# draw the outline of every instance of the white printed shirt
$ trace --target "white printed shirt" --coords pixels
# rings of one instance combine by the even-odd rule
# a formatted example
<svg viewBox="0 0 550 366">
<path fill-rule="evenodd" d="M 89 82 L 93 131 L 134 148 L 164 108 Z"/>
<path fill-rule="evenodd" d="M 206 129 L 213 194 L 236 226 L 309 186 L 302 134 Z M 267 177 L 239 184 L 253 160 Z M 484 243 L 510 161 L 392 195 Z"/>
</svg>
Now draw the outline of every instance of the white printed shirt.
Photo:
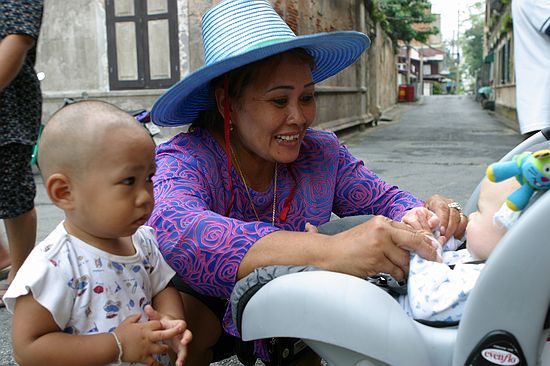
<svg viewBox="0 0 550 366">
<path fill-rule="evenodd" d="M 166 263 L 158 249 L 153 229 L 145 226 L 140 227 L 132 238 L 136 253 L 131 256 L 117 256 L 98 249 L 68 234 L 61 222 L 50 235 L 33 249 L 14 279 L 4 297 L 7 309 L 13 313 L 16 299 L 31 292 L 35 300 L 48 310 L 61 330 L 67 333 L 78 335 L 93 334 L 112 331 L 126 318 L 130 315 L 143 312 L 145 305 L 150 304 L 153 297 L 165 288 L 174 275 L 174 271 Z M 145 315 L 140 321 L 146 321 Z"/>
</svg>

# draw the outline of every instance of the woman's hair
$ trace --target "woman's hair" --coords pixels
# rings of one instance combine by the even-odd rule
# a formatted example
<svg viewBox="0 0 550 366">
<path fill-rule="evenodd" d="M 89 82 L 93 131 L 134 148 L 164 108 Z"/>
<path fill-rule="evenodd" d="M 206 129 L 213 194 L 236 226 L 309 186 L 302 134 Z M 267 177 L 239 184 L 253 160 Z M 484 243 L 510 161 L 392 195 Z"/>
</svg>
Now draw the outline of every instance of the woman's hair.
<svg viewBox="0 0 550 366">
<path fill-rule="evenodd" d="M 256 78 L 259 71 L 263 66 L 276 64 L 280 61 L 284 54 L 289 54 L 294 56 L 308 65 L 312 71 L 315 65 L 313 56 L 309 55 L 303 48 L 296 48 L 246 65 L 229 72 L 229 88 L 228 92 L 230 100 L 239 105 L 245 89 L 250 85 L 252 81 Z M 216 103 L 208 110 L 201 111 L 198 116 L 191 126 L 191 130 L 195 127 L 204 127 L 210 130 L 214 130 L 223 131 L 224 124 L 223 117 L 219 112 Z M 211 100 L 215 100 L 215 90 L 223 87 L 225 74 L 211 81 L 209 91 Z"/>
</svg>

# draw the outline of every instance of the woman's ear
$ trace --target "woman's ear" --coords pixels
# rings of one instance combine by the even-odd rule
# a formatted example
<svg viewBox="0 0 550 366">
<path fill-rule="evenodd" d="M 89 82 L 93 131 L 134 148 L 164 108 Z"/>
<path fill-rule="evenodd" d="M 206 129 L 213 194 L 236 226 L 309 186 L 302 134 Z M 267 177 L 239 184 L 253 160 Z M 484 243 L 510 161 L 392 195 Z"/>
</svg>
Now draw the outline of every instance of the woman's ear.
<svg viewBox="0 0 550 366">
<path fill-rule="evenodd" d="M 48 178 L 45 185 L 46 190 L 49 197 L 53 204 L 58 207 L 64 210 L 71 210 L 74 206 L 74 195 L 72 191 L 72 185 L 70 179 L 65 174 L 59 173 L 55 173 Z"/>
<path fill-rule="evenodd" d="M 224 116 L 224 106 L 225 100 L 224 89 L 219 87 L 215 89 L 215 95 L 216 105 L 219 112 L 221 116 Z"/>
</svg>

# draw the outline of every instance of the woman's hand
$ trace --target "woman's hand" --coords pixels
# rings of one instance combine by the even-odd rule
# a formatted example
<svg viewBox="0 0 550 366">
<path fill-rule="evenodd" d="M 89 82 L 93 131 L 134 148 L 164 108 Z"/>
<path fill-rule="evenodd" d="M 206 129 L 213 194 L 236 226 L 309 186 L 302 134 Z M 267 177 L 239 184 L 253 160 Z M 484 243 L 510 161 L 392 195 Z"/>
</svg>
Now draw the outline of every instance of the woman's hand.
<svg viewBox="0 0 550 366">
<path fill-rule="evenodd" d="M 354 227 L 344 232 L 327 237 L 334 242 L 330 244 L 334 249 L 324 268 L 365 278 L 381 272 L 389 274 L 397 280 L 402 280 L 408 272 L 410 254 L 412 250 L 428 260 L 437 260 L 436 248 L 430 237 L 421 231 L 415 230 L 404 223 L 396 222 L 382 216 L 377 216 L 362 224 Z"/>
<path fill-rule="evenodd" d="M 463 237 L 465 233 L 465 231 L 468 221 L 467 217 L 462 212 L 462 210 L 458 204 L 451 199 L 438 195 L 432 195 L 425 202 L 425 207 L 436 214 L 440 221 L 440 235 L 439 239 L 440 243 L 444 243 L 453 236 L 459 239 Z"/>
</svg>

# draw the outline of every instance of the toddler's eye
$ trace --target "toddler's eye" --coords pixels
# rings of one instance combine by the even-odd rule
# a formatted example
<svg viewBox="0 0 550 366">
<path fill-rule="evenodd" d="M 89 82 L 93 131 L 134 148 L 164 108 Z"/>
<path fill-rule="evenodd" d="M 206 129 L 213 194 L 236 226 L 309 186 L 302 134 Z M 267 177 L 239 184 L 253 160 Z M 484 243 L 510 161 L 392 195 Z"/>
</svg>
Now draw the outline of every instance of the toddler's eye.
<svg viewBox="0 0 550 366">
<path fill-rule="evenodd" d="M 153 180 L 153 178 L 155 174 L 151 174 L 147 177 L 146 181 L 147 179 L 147 182 L 152 182 Z"/>
<path fill-rule="evenodd" d="M 133 185 L 135 181 L 135 177 L 128 177 L 124 179 L 121 182 L 122 184 L 127 185 Z"/>
</svg>

